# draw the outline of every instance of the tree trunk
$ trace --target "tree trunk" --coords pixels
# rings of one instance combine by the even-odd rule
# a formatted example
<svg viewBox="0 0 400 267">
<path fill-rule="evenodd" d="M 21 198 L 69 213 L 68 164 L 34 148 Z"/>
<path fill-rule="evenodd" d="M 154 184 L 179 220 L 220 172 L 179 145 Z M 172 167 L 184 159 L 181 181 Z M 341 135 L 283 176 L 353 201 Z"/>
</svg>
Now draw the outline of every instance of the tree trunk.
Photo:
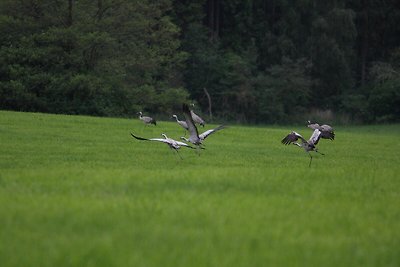
<svg viewBox="0 0 400 267">
<path fill-rule="evenodd" d="M 208 3 L 208 27 L 210 31 L 210 40 L 213 40 L 214 38 L 214 29 L 213 31 L 214 25 L 214 0 L 209 0 Z"/>
<path fill-rule="evenodd" d="M 210 120 L 212 120 L 212 104 L 210 95 L 205 87 L 204 89 L 203 87 L 203 89 L 207 97 L 208 101 L 208 105 L 209 107 L 208 106 Z"/>
<path fill-rule="evenodd" d="M 367 61 L 369 45 L 369 27 L 368 6 L 368 1 L 363 1 L 363 20 L 362 18 L 363 28 L 361 42 L 361 87 L 364 87 L 366 79 L 367 65 Z"/>
<path fill-rule="evenodd" d="M 220 0 L 208 0 L 207 3 L 207 7 L 208 27 L 210 31 L 210 39 L 211 41 L 219 37 L 220 25 Z"/>
<path fill-rule="evenodd" d="M 214 30 L 215 36 L 213 37 L 217 38 L 219 37 L 220 23 L 220 2 L 219 0 L 215 0 L 215 28 Z"/>
<path fill-rule="evenodd" d="M 66 24 L 68 28 L 69 27 L 72 26 L 73 20 L 72 14 L 73 10 L 72 12 L 73 6 L 73 0 L 68 0 L 68 11 L 67 20 Z"/>
<path fill-rule="evenodd" d="M 99 22 L 102 18 L 103 14 L 103 2 L 102 0 L 98 0 L 97 4 L 98 4 L 97 19 Z"/>
</svg>

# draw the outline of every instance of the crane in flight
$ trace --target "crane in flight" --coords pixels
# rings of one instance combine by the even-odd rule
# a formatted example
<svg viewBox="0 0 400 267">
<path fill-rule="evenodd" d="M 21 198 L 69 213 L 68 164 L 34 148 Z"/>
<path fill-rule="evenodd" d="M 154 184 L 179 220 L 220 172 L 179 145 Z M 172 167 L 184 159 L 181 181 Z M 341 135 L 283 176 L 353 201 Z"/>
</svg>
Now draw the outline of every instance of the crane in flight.
<svg viewBox="0 0 400 267">
<path fill-rule="evenodd" d="M 162 132 L 162 136 L 165 138 L 145 138 L 137 136 L 132 133 L 131 132 L 131 136 L 136 139 L 138 140 L 147 141 L 152 141 L 161 142 L 166 144 L 172 149 L 176 151 L 178 156 L 182 159 L 182 158 L 178 151 L 181 147 L 185 147 L 193 149 L 197 149 L 183 142 L 175 140 L 171 138 L 167 137 L 167 135 L 163 133 Z"/>
<path fill-rule="evenodd" d="M 310 157 L 309 167 L 311 167 L 312 159 L 313 158 L 310 152 L 313 151 L 322 155 L 326 155 L 320 152 L 319 152 L 316 146 L 322 136 L 322 132 L 318 129 L 315 129 L 312 134 L 308 141 L 307 140 L 297 132 L 293 131 L 286 136 L 281 142 L 285 145 L 293 144 L 298 146 L 302 148 L 307 152 Z M 299 141 L 300 139 L 300 142 L 296 142 Z"/>
<path fill-rule="evenodd" d="M 334 130 L 331 126 L 326 124 L 320 125 L 319 124 L 314 122 L 308 121 L 307 127 L 308 127 L 314 130 L 317 129 L 321 131 L 321 138 L 326 139 L 334 140 L 335 136 Z"/>
<path fill-rule="evenodd" d="M 188 128 L 187 128 L 190 134 L 189 138 L 181 137 L 181 139 L 187 142 L 189 142 L 197 146 L 197 147 L 201 147 L 203 141 L 210 135 L 221 129 L 225 128 L 225 126 L 221 125 L 213 129 L 208 130 L 204 132 L 201 134 L 199 134 L 190 110 L 187 104 L 183 104 L 182 109 L 183 112 L 185 117 L 185 121 Z"/>
<path fill-rule="evenodd" d="M 202 126 L 203 128 L 205 125 L 205 121 L 192 110 L 190 110 L 190 113 L 192 117 L 194 122 Z M 194 104 L 190 104 L 193 106 L 194 108 Z"/>
</svg>

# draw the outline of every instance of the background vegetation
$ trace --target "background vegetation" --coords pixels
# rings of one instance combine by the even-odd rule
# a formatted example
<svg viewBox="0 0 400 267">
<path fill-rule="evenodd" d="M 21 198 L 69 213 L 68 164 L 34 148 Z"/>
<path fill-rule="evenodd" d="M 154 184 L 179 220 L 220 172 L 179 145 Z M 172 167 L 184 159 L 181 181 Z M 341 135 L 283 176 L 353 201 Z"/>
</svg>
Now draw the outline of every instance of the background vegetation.
<svg viewBox="0 0 400 267">
<path fill-rule="evenodd" d="M 289 0 L 185 0 L 181 1 L 167 0 L 66 0 L 1 0 L 0 5 L 0 109 L 109 116 L 130 116 L 140 110 L 162 114 L 175 111 L 183 100 L 194 99 L 203 113 L 241 122 L 264 123 L 289 122 L 304 117 L 323 116 L 327 121 L 339 118 L 343 121 L 372 122 L 399 121 L 400 114 L 400 1 L 360 0 L 355 1 L 337 0 L 318 1 L 314 0 L 293 1 Z M 213 104 L 210 109 L 204 89 L 209 93 Z"/>
</svg>

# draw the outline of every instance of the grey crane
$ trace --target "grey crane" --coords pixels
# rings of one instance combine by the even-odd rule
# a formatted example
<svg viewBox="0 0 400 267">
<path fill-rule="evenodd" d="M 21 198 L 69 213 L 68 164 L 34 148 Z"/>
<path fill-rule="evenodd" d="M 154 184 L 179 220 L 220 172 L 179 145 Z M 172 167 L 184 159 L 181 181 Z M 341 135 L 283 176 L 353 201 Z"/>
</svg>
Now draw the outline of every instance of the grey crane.
<svg viewBox="0 0 400 267">
<path fill-rule="evenodd" d="M 152 118 L 147 116 L 143 116 L 142 112 L 138 112 L 139 116 L 139 119 L 143 121 L 145 125 L 153 124 L 156 125 L 156 120 Z"/>
<path fill-rule="evenodd" d="M 315 122 L 307 121 L 307 127 L 308 127 L 314 130 L 317 129 L 321 131 L 321 138 L 326 139 L 334 140 L 335 136 L 334 130 L 331 126 L 326 124 L 320 125 L 319 124 Z"/>
<path fill-rule="evenodd" d="M 190 113 L 192 117 L 194 122 L 202 126 L 203 128 L 205 125 L 205 121 L 192 110 L 190 110 Z M 191 105 L 194 106 L 194 104 Z"/>
<path fill-rule="evenodd" d="M 184 141 L 189 142 L 199 147 L 202 145 L 202 141 L 206 138 L 211 134 L 215 132 L 224 128 L 226 126 L 222 125 L 214 129 L 211 129 L 206 131 L 199 135 L 198 130 L 194 122 L 194 120 L 189 109 L 188 105 L 184 104 L 183 104 L 182 108 L 185 118 L 186 123 L 188 127 L 188 130 L 190 134 L 189 138 L 181 137 L 181 139 L 186 140 Z"/>
<path fill-rule="evenodd" d="M 150 139 L 137 136 L 132 133 L 131 132 L 131 136 L 135 138 L 135 139 L 147 141 L 155 141 L 164 143 L 168 145 L 171 149 L 175 150 L 181 159 L 183 159 L 182 158 L 178 152 L 178 149 L 182 148 L 180 147 L 185 147 L 193 149 L 195 149 L 195 148 L 183 142 L 178 141 L 168 137 L 167 136 L 166 134 L 162 133 L 162 136 L 165 138 L 150 138 Z"/>
<path fill-rule="evenodd" d="M 176 119 L 177 123 L 186 130 L 187 130 L 189 129 L 186 121 L 182 121 L 178 119 L 177 115 L 176 116 L 175 114 L 171 116 Z"/>
<path fill-rule="evenodd" d="M 318 143 L 322 133 L 319 129 L 315 129 L 312 134 L 309 140 L 307 140 L 297 132 L 293 131 L 284 138 L 281 142 L 286 145 L 293 144 L 303 148 L 309 155 L 310 157 L 309 168 L 311 165 L 312 159 L 312 155 L 309 153 L 312 151 L 316 152 L 322 155 L 324 155 L 323 153 L 319 152 L 316 146 Z M 301 143 L 295 142 L 300 139 Z"/>
<path fill-rule="evenodd" d="M 198 135 L 198 136 L 201 141 L 201 142 L 205 140 L 208 136 L 222 129 L 226 128 L 226 126 L 225 125 L 221 125 L 213 129 L 210 129 Z M 190 142 L 189 139 L 185 138 L 186 137 L 181 137 L 181 139 L 187 142 Z"/>
</svg>

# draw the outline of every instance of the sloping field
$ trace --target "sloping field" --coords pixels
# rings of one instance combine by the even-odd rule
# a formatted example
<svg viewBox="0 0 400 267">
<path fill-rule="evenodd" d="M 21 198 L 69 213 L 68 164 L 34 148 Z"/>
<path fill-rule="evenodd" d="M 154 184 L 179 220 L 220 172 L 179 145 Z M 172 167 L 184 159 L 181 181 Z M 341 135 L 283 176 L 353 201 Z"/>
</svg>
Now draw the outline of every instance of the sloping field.
<svg viewBox="0 0 400 267">
<path fill-rule="evenodd" d="M 156 127 L 144 125 L 136 119 L 119 119 L 9 112 L 1 111 L 0 116 L 0 266 L 172 266 L 224 266 L 400 266 L 400 146 L 398 140 L 400 125 L 352 127 L 336 127 L 336 141 L 320 140 L 319 148 L 326 156 L 315 155 L 311 168 L 308 168 L 309 156 L 296 146 L 283 146 L 280 141 L 292 127 L 230 127 L 210 136 L 200 157 L 193 150 L 181 148 L 182 160 L 164 144 L 134 140 L 129 132 L 145 137 L 159 137 L 162 132 L 173 138 L 179 138 L 183 132 L 175 122 L 159 122 Z M 298 125 L 294 129 L 308 138 L 312 130 Z M 206 125 L 206 129 L 217 125 Z"/>
</svg>

